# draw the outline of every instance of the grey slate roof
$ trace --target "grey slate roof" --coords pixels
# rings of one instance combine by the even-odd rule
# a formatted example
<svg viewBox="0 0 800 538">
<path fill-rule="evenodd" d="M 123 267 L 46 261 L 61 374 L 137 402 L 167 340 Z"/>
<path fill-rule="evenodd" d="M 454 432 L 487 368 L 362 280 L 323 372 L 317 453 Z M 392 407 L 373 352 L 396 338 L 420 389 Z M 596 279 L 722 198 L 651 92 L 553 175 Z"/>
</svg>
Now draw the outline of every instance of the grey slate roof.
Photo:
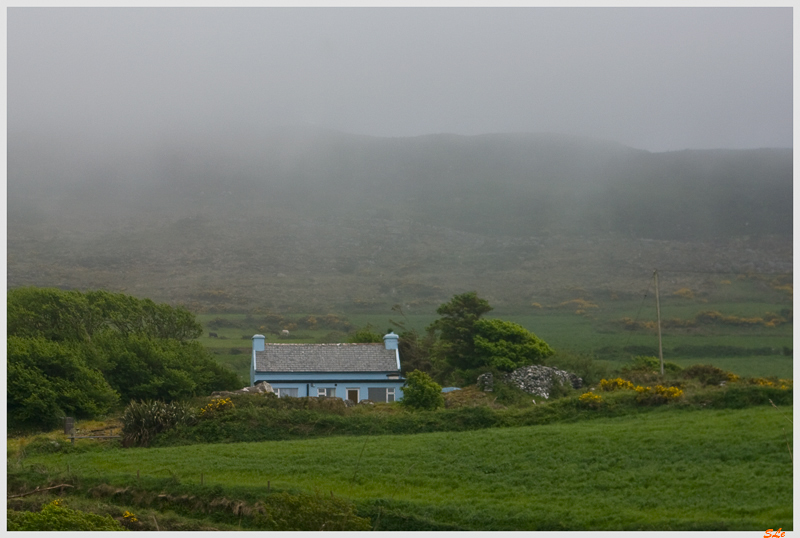
<svg viewBox="0 0 800 538">
<path fill-rule="evenodd" d="M 386 350 L 383 343 L 367 344 L 278 344 L 266 343 L 264 351 L 256 351 L 256 372 L 398 372 L 396 350 Z"/>
</svg>

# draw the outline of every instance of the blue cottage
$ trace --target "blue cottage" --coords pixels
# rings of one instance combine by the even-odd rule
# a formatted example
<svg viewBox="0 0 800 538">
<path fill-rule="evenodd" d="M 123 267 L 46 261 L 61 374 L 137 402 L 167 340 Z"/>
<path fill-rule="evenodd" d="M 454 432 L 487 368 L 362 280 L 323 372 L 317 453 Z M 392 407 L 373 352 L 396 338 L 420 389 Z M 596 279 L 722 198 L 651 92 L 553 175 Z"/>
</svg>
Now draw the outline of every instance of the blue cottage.
<svg viewBox="0 0 800 538">
<path fill-rule="evenodd" d="M 384 337 L 384 343 L 296 344 L 266 343 L 263 335 L 252 336 L 253 345 L 250 376 L 251 386 L 263 380 L 268 382 L 279 397 L 332 396 L 357 402 L 366 399 L 375 402 L 391 402 L 402 399 L 402 390 L 405 380 L 401 375 L 397 335 L 392 332 Z"/>
</svg>

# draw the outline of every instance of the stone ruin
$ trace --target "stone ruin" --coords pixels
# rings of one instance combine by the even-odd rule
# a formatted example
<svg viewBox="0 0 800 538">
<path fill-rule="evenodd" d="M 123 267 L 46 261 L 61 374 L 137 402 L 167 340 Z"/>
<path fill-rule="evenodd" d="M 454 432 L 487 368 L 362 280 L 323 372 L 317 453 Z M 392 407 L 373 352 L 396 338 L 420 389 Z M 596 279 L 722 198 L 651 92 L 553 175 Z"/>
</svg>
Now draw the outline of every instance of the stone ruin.
<svg viewBox="0 0 800 538">
<path fill-rule="evenodd" d="M 539 365 L 533 365 L 519 368 L 509 373 L 503 375 L 503 382 L 513 385 L 530 394 L 549 399 L 549 393 L 554 382 L 558 382 L 563 385 L 568 383 L 577 390 L 583 386 L 583 380 L 575 374 L 555 368 Z M 491 393 L 493 386 L 493 375 L 488 372 L 478 377 L 477 384 L 479 389 Z"/>
</svg>

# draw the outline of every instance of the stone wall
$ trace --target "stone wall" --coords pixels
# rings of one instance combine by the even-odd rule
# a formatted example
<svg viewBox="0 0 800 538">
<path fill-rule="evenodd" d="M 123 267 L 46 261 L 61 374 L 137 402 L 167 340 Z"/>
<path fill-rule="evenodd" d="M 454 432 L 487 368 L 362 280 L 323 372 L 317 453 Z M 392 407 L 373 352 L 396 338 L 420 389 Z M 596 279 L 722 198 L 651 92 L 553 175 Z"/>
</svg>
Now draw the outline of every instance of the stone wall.
<svg viewBox="0 0 800 538">
<path fill-rule="evenodd" d="M 583 380 L 575 374 L 556 368 L 538 365 L 532 365 L 517 369 L 503 376 L 503 382 L 513 385 L 530 394 L 539 396 L 547 399 L 553 383 L 570 384 L 574 389 L 582 388 Z M 491 373 L 485 373 L 478 377 L 478 389 L 491 393 L 493 386 L 493 377 Z"/>
<path fill-rule="evenodd" d="M 549 392 L 553 383 L 558 382 L 562 384 L 570 384 L 573 388 L 577 389 L 582 387 L 582 379 L 575 374 L 555 368 L 539 365 L 532 365 L 516 369 L 511 373 L 503 375 L 503 382 L 517 386 L 527 393 L 540 396 L 546 399 L 549 397 Z"/>
</svg>

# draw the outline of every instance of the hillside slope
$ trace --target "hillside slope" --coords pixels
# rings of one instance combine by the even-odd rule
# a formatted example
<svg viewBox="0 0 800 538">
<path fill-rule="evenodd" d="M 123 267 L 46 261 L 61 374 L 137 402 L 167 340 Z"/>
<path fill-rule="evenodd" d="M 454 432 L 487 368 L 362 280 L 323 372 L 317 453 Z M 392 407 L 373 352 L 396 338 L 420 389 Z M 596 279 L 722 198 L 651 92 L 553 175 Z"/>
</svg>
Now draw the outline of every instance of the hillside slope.
<svg viewBox="0 0 800 538">
<path fill-rule="evenodd" d="M 432 304 L 463 289 L 481 289 L 501 302 L 529 302 L 532 293 L 575 287 L 628 291 L 655 267 L 699 271 L 791 271 L 792 195 L 792 150 L 692 151 L 655 154 L 604 141 L 549 134 L 437 135 L 399 139 L 366 137 L 308 129 L 286 129 L 255 139 L 123 147 L 85 148 L 40 143 L 32 137 L 12 136 L 9 143 L 8 286 L 31 284 L 115 289 L 163 300 L 206 303 L 202 296 L 214 291 L 229 306 L 321 309 L 348 305 L 415 301 Z"/>
</svg>

